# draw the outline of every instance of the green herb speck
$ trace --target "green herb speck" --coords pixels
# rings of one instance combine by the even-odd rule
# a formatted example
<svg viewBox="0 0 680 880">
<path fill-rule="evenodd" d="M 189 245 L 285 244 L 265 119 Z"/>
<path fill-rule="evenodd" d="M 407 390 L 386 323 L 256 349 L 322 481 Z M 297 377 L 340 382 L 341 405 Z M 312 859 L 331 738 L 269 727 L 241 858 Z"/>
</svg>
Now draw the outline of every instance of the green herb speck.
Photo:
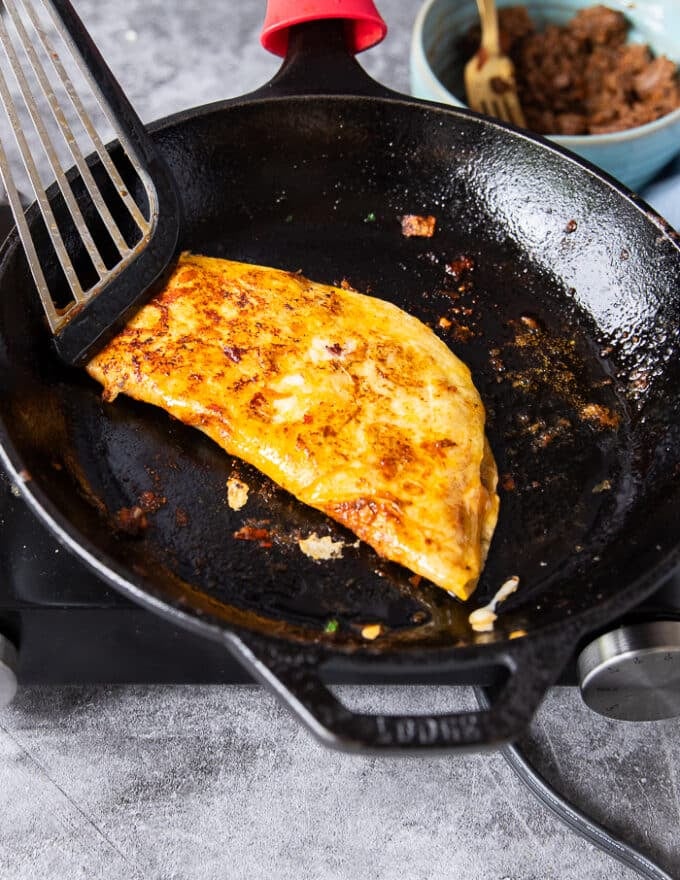
<svg viewBox="0 0 680 880">
<path fill-rule="evenodd" d="M 339 626 L 339 622 L 334 619 L 330 619 L 326 624 L 324 630 L 325 633 L 334 633 L 338 630 Z"/>
<path fill-rule="evenodd" d="M 372 223 L 376 221 L 376 216 L 374 212 L 369 212 L 365 218 L 364 217 L 364 222 L 367 223 Z"/>
</svg>

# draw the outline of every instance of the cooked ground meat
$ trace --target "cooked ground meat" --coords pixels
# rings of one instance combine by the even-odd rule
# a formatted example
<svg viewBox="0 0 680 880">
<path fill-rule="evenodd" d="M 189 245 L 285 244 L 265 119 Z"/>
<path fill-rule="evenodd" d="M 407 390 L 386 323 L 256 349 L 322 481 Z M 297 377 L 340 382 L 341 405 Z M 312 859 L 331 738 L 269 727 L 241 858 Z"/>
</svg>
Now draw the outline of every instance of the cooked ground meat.
<svg viewBox="0 0 680 880">
<path fill-rule="evenodd" d="M 654 57 L 648 46 L 627 43 L 628 23 L 623 13 L 599 5 L 580 10 L 566 26 L 551 25 L 541 32 L 537 32 L 525 6 L 511 7 L 498 11 L 502 46 L 515 63 L 519 97 L 529 128 L 542 134 L 594 134 L 624 130 L 650 122 L 680 107 L 680 79 L 677 66 L 665 56 Z M 479 28 L 471 30 L 464 40 L 466 57 L 472 57 L 479 45 Z"/>
</svg>

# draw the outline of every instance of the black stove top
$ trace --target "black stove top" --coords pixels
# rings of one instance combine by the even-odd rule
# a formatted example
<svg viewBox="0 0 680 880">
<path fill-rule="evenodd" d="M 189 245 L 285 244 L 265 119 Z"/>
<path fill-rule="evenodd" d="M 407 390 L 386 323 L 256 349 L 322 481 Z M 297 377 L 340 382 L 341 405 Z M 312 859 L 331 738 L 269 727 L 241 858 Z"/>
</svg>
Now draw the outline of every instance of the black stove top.
<svg viewBox="0 0 680 880">
<path fill-rule="evenodd" d="M 0 632 L 19 648 L 18 680 L 23 683 L 218 683 L 246 683 L 252 680 L 223 647 L 173 625 L 125 599 L 59 545 L 33 515 L 0 470 Z M 663 612 L 677 598 L 680 576 L 635 613 L 640 619 Z M 384 683 L 396 679 L 379 678 L 343 668 L 327 670 L 330 681 L 353 683 Z M 450 684 L 491 684 L 494 680 L 492 672 L 483 678 L 446 680 Z M 576 684 L 575 664 L 566 669 L 560 684 Z M 434 683 L 430 671 L 422 683 Z M 417 675 L 409 675 L 408 682 L 419 683 Z"/>
<path fill-rule="evenodd" d="M 5 474 L 0 471 L 0 632 L 19 647 L 19 680 L 24 683 L 111 682 L 246 682 L 251 680 L 223 647 L 169 624 L 161 618 L 130 602 L 103 582 L 53 539 L 15 492 Z"/>
</svg>

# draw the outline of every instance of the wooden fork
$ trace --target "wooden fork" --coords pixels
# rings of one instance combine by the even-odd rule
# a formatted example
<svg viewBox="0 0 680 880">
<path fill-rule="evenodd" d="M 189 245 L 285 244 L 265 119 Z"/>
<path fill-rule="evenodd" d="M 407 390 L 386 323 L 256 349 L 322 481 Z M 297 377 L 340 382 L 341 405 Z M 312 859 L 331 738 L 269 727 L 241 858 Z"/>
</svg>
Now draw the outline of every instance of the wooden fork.
<svg viewBox="0 0 680 880">
<path fill-rule="evenodd" d="M 495 0 L 477 0 L 481 23 L 482 35 L 480 49 L 465 67 L 464 76 L 468 105 L 474 110 L 522 127 L 526 124 L 518 97 L 513 62 L 505 55 L 501 54 L 499 36 L 498 17 Z"/>
</svg>

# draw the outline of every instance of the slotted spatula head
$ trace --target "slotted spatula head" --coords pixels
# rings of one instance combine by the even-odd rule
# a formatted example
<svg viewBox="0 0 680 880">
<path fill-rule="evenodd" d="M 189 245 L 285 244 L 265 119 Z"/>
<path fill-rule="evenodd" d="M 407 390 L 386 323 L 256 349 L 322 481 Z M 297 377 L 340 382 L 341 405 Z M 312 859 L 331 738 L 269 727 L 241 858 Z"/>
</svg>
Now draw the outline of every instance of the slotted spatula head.
<svg viewBox="0 0 680 880">
<path fill-rule="evenodd" d="M 0 94 L 37 207 L 30 225 L 24 213 L 9 152 L 0 143 L 0 172 L 58 354 L 67 362 L 78 366 L 89 359 L 123 324 L 165 278 L 176 254 L 180 225 L 180 202 L 172 177 L 141 122 L 68 0 L 4 0 L 0 37 L 5 56 L 0 72 Z M 118 142 L 105 147 L 90 110 L 99 106 Z M 48 176 L 55 181 L 47 189 L 43 181 Z"/>
</svg>

